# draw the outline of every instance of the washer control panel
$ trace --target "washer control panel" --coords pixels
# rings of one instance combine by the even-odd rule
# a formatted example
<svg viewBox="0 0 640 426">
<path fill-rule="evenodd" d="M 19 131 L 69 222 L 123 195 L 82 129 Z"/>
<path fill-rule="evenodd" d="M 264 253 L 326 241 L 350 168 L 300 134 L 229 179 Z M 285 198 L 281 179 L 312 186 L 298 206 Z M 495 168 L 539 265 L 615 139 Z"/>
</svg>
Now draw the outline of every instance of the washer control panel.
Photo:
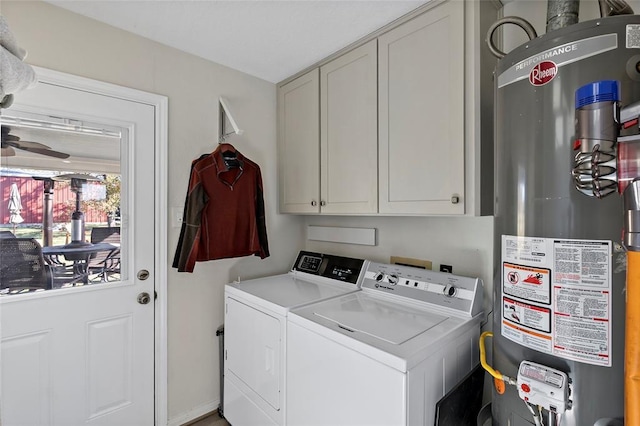
<svg viewBox="0 0 640 426">
<path fill-rule="evenodd" d="M 364 276 L 362 288 L 372 291 L 387 293 L 413 300 L 429 303 L 456 310 L 467 315 L 474 316 L 482 310 L 482 279 L 466 277 L 401 265 L 370 262 Z"/>
</svg>

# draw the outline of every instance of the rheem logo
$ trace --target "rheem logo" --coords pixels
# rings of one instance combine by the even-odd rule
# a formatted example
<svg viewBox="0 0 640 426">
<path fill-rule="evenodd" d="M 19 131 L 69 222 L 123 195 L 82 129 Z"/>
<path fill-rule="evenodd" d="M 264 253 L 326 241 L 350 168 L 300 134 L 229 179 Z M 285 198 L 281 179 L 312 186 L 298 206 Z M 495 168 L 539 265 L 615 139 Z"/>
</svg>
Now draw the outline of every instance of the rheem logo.
<svg viewBox="0 0 640 426">
<path fill-rule="evenodd" d="M 529 75 L 529 80 L 532 85 L 537 86 L 541 86 L 546 84 L 550 82 L 556 76 L 557 72 L 557 65 L 552 61 L 543 61 L 533 67 Z"/>
</svg>

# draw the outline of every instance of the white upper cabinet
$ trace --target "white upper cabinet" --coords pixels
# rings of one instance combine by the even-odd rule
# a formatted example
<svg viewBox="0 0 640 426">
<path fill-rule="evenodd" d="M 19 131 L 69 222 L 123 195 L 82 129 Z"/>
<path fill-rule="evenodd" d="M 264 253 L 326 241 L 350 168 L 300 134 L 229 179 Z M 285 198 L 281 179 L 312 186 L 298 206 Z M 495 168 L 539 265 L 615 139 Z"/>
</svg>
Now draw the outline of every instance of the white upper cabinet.
<svg viewBox="0 0 640 426">
<path fill-rule="evenodd" d="M 373 40 L 328 63 L 320 68 L 320 132 L 321 182 L 320 186 L 321 200 L 321 212 L 339 214 L 376 213 L 378 196 L 377 175 L 377 55 L 376 40 Z"/>
<path fill-rule="evenodd" d="M 278 146 L 279 168 L 279 187 L 280 211 L 284 213 L 318 213 L 320 208 L 319 195 L 320 171 L 319 95 L 319 70 L 315 69 L 303 75 L 278 89 Z"/>
<path fill-rule="evenodd" d="M 279 124 L 278 147 L 280 182 L 280 212 L 285 213 L 315 213 L 348 214 L 377 213 L 377 60 L 376 41 L 374 40 L 280 87 L 278 94 L 278 116 Z"/>
<path fill-rule="evenodd" d="M 321 61 L 319 67 L 279 87 L 278 101 L 280 177 L 280 205 L 282 213 L 413 215 L 481 215 L 493 213 L 493 89 L 492 73 L 497 61 L 489 52 L 484 39 L 487 29 L 497 19 L 499 3 L 489 1 L 470 1 L 447 0 L 429 3 L 368 37 L 366 41 L 340 55 Z"/>
<path fill-rule="evenodd" d="M 465 214 L 465 197 L 464 42 L 464 1 L 448 1 L 384 34 L 379 37 L 379 181 L 380 189 L 379 212 L 387 214 Z"/>
</svg>

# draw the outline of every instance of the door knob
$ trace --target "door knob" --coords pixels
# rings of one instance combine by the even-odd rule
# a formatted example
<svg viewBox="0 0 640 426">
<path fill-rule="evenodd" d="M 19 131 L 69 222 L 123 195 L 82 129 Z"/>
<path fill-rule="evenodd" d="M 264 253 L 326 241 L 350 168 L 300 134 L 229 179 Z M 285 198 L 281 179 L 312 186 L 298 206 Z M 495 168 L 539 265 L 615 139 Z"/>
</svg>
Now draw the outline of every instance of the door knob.
<svg viewBox="0 0 640 426">
<path fill-rule="evenodd" d="M 143 292 L 138 295 L 137 300 L 139 304 L 143 304 L 144 305 L 149 303 L 151 299 L 151 298 L 148 292 Z"/>
<path fill-rule="evenodd" d="M 140 280 L 144 280 L 148 279 L 149 275 L 150 275 L 148 270 L 144 269 L 141 269 L 137 274 L 137 278 Z"/>
</svg>

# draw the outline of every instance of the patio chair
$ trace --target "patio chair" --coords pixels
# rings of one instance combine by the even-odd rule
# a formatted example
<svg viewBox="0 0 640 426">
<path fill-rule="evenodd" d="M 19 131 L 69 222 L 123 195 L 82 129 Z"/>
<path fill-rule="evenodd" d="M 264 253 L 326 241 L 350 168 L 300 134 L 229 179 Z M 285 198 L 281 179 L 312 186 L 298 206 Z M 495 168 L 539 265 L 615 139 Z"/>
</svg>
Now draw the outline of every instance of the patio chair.
<svg viewBox="0 0 640 426">
<path fill-rule="evenodd" d="M 89 272 L 97 274 L 101 281 L 105 282 L 109 281 L 110 275 L 120 273 L 120 248 L 107 252 L 98 252 L 88 263 Z M 121 241 L 120 234 L 120 227 L 94 227 L 91 231 L 91 243 L 95 244 L 103 242 L 119 245 Z"/>
<path fill-rule="evenodd" d="M 4 238 L 0 240 L 0 292 L 12 294 L 52 288 L 52 282 L 51 273 L 47 264 L 45 263 L 42 252 L 42 248 L 38 241 L 32 238 Z"/>
<path fill-rule="evenodd" d="M 51 272 L 52 278 L 52 284 L 53 288 L 62 288 L 76 283 L 77 274 L 74 268 L 74 261 L 66 261 L 65 257 L 57 254 L 45 254 L 44 258 Z"/>
</svg>

